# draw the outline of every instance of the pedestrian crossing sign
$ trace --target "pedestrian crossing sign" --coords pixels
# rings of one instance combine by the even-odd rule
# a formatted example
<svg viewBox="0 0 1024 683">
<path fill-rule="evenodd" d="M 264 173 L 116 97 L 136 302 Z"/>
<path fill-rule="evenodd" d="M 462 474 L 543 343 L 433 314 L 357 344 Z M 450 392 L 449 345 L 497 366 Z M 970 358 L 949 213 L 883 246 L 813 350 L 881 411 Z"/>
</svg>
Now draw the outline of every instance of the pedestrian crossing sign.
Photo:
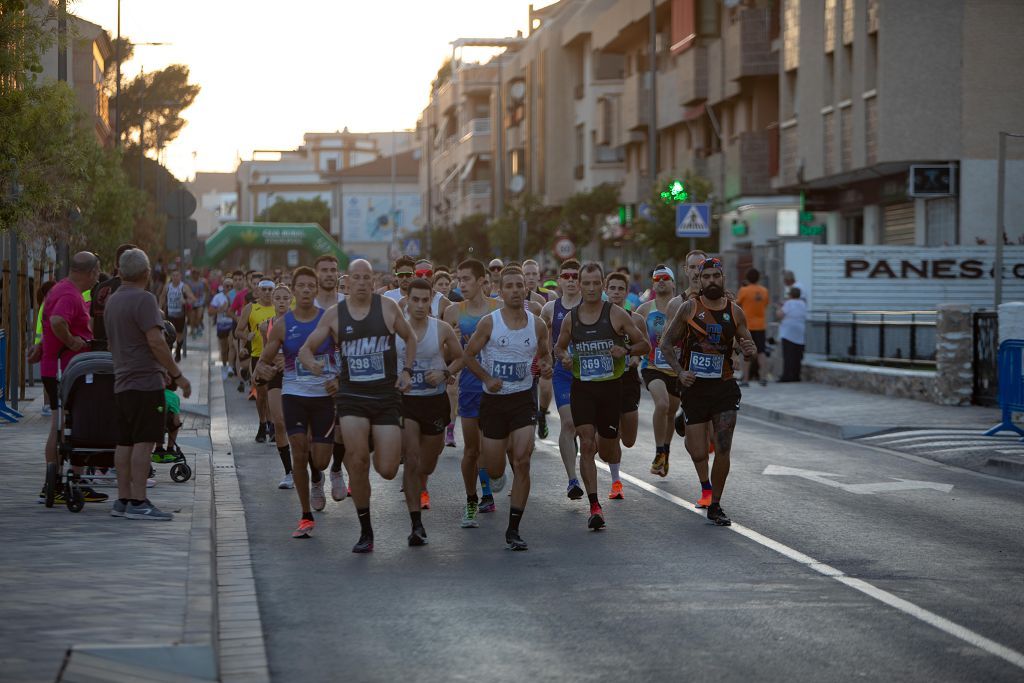
<svg viewBox="0 0 1024 683">
<path fill-rule="evenodd" d="M 676 236 L 684 238 L 710 237 L 710 205 L 706 203 L 681 203 L 676 206 Z"/>
</svg>

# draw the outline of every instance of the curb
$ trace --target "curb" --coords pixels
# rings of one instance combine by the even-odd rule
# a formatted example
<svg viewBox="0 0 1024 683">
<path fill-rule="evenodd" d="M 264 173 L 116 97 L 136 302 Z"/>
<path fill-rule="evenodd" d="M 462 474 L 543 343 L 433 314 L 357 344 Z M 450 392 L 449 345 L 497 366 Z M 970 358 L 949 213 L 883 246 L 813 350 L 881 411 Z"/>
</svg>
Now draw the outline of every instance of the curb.
<svg viewBox="0 0 1024 683">
<path fill-rule="evenodd" d="M 915 427 L 881 426 L 863 425 L 841 425 L 790 414 L 783 412 L 748 403 L 742 403 L 740 412 L 762 420 L 785 426 L 844 440 L 851 440 L 884 432 L 905 429 L 914 429 Z"/>
</svg>

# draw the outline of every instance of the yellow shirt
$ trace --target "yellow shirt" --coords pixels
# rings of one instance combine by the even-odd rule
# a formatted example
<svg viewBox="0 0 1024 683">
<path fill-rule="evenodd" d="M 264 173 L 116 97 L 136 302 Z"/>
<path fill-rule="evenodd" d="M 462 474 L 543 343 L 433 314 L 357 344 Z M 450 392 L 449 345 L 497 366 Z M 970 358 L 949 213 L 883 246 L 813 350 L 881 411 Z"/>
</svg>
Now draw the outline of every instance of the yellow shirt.
<svg viewBox="0 0 1024 683">
<path fill-rule="evenodd" d="M 251 305 L 248 320 L 248 328 L 250 332 L 256 332 L 251 342 L 252 352 L 252 358 L 257 358 L 261 355 L 263 348 L 263 339 L 258 329 L 261 324 L 275 316 L 275 310 L 273 306 L 264 306 L 255 302 Z"/>
</svg>

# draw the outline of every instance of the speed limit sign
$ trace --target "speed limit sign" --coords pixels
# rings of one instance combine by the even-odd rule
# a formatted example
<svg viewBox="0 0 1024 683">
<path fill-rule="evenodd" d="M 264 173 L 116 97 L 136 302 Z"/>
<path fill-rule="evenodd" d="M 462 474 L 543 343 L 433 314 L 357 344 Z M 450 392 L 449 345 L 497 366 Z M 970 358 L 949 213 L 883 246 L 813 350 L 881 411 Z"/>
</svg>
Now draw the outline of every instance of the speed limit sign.
<svg viewBox="0 0 1024 683">
<path fill-rule="evenodd" d="M 562 260 L 573 258 L 576 253 L 576 246 L 573 241 L 566 237 L 560 237 L 555 242 L 553 250 L 555 256 Z"/>
</svg>

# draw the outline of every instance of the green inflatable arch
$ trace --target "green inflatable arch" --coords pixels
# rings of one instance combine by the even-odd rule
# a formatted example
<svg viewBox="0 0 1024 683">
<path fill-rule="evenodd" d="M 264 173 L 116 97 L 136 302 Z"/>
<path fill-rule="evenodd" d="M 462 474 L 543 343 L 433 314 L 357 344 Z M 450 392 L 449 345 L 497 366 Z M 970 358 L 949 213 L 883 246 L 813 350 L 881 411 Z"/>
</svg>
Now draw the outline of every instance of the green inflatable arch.
<svg viewBox="0 0 1024 683">
<path fill-rule="evenodd" d="M 339 269 L 346 269 L 349 259 L 336 242 L 316 223 L 301 224 L 281 223 L 227 223 L 206 240 L 201 265 L 215 266 L 221 262 L 236 248 L 255 249 L 284 249 L 295 248 L 305 250 L 313 258 L 323 253 L 334 254 L 339 260 Z"/>
</svg>

